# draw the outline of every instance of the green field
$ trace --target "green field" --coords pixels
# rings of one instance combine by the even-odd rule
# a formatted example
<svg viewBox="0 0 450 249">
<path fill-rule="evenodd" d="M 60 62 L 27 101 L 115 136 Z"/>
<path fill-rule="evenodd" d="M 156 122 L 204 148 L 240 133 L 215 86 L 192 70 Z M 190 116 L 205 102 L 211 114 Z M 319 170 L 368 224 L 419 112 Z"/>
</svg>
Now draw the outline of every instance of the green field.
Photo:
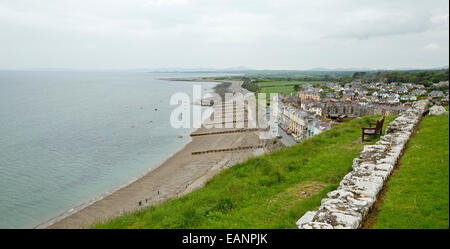
<svg viewBox="0 0 450 249">
<path fill-rule="evenodd" d="M 373 122 L 381 117 L 366 117 L 347 122 L 335 127 L 328 131 L 294 146 L 276 152 L 252 159 L 232 167 L 218 174 L 202 188 L 185 196 L 120 217 L 103 224 L 98 224 L 93 228 L 268 228 L 296 228 L 295 222 L 307 211 L 316 209 L 327 193 L 335 189 L 345 174 L 352 170 L 352 161 L 362 149 L 365 144 L 371 144 L 375 141 L 362 143 L 357 141 L 361 134 L 361 127 L 367 126 L 368 122 Z M 386 126 L 394 118 L 386 117 Z"/>
<path fill-rule="evenodd" d="M 297 92 L 293 89 L 295 85 L 299 85 L 300 91 L 303 84 L 310 84 L 314 85 L 322 82 L 315 82 L 313 81 L 309 82 L 289 81 L 269 81 L 267 82 L 258 82 L 257 85 L 261 88 L 261 92 L 268 94 L 272 93 L 276 93 L 291 94 L 296 95 Z"/>
<path fill-rule="evenodd" d="M 321 83 L 323 83 L 319 81 L 266 81 L 262 82 L 258 82 L 257 84 L 262 87 L 281 86 L 291 86 L 298 85 L 300 86 L 304 84 L 308 84 L 315 85 Z"/>
<path fill-rule="evenodd" d="M 443 115 L 441 116 L 428 116 L 424 118 L 420 125 L 416 136 L 409 142 L 409 146 L 400 162 L 400 168 L 396 176 L 392 176 L 387 186 L 388 190 L 383 203 L 379 210 L 379 216 L 373 228 L 394 228 L 399 229 L 414 228 L 449 228 L 449 115 Z"/>
<path fill-rule="evenodd" d="M 297 92 L 293 89 L 293 86 L 281 86 L 277 87 L 262 87 L 261 90 L 262 93 L 270 94 L 271 93 L 280 93 L 290 95 L 288 94 L 295 95 L 296 95 Z"/>
</svg>

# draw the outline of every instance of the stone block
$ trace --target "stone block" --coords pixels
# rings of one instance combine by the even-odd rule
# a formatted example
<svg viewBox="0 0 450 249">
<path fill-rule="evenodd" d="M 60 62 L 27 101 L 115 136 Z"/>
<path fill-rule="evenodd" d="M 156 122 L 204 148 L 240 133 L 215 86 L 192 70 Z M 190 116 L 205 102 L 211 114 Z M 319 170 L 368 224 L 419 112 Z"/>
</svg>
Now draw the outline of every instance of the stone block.
<svg viewBox="0 0 450 249">
<path fill-rule="evenodd" d="M 431 107 L 429 111 L 429 115 L 432 116 L 436 116 L 445 114 L 449 114 L 448 113 L 444 107 L 442 106 L 434 105 L 436 106 Z"/>
</svg>

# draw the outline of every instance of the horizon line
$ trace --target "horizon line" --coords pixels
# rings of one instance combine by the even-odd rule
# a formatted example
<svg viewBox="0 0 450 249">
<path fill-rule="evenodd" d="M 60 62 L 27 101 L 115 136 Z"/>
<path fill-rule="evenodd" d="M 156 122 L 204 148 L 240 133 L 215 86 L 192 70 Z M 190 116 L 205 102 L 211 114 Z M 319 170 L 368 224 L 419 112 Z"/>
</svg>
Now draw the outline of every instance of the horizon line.
<svg viewBox="0 0 450 249">
<path fill-rule="evenodd" d="M 152 72 L 228 72 L 269 71 L 304 71 L 321 72 L 344 71 L 352 72 L 355 71 L 403 71 L 426 70 L 442 70 L 449 69 L 448 64 L 447 66 L 425 67 L 408 67 L 386 68 L 359 68 L 355 67 L 341 68 L 336 68 L 318 67 L 307 69 L 256 69 L 247 67 L 209 68 L 204 68 L 200 67 L 196 68 L 171 67 L 163 68 L 128 68 L 124 69 L 110 68 L 103 68 L 105 69 L 95 68 L 90 69 L 88 68 L 54 68 L 50 67 L 42 68 L 0 68 L 0 71 L 122 71 L 124 72 L 129 71 Z"/>
</svg>

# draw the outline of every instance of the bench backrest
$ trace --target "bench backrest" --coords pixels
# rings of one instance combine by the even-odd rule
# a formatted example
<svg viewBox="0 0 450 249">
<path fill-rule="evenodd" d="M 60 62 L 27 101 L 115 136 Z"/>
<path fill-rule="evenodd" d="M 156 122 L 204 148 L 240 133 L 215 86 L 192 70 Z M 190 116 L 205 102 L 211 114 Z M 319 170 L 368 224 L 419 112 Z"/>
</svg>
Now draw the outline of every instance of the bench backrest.
<svg viewBox="0 0 450 249">
<path fill-rule="evenodd" d="M 381 130 L 383 126 L 384 122 L 384 118 L 385 120 L 384 116 L 382 119 L 377 121 L 376 128 L 376 130 Z"/>
</svg>

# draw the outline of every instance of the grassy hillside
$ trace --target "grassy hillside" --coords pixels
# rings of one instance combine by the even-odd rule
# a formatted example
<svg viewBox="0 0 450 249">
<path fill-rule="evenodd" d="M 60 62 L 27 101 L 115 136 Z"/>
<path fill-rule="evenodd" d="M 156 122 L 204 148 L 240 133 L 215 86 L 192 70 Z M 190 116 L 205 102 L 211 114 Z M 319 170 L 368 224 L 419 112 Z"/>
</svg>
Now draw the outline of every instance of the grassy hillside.
<svg viewBox="0 0 450 249">
<path fill-rule="evenodd" d="M 365 117 L 342 124 L 320 135 L 296 145 L 274 153 L 251 159 L 224 171 L 214 177 L 206 186 L 183 197 L 130 214 L 118 218 L 103 224 L 98 224 L 94 228 L 296 228 L 295 223 L 306 211 L 316 209 L 327 193 L 335 189 L 345 174 L 351 171 L 352 161 L 362 149 L 367 142 L 363 143 L 356 141 L 361 135 L 361 127 L 366 127 L 368 123 L 375 121 L 381 117 Z M 386 125 L 394 118 L 387 117 Z"/>
<path fill-rule="evenodd" d="M 384 202 L 381 207 L 375 228 L 449 228 L 449 115 L 443 115 L 441 116 L 428 116 L 424 118 L 415 137 L 410 142 L 408 148 L 400 162 L 400 168 L 397 175 L 391 178 L 387 186 L 389 191 L 386 194 Z"/>
</svg>

